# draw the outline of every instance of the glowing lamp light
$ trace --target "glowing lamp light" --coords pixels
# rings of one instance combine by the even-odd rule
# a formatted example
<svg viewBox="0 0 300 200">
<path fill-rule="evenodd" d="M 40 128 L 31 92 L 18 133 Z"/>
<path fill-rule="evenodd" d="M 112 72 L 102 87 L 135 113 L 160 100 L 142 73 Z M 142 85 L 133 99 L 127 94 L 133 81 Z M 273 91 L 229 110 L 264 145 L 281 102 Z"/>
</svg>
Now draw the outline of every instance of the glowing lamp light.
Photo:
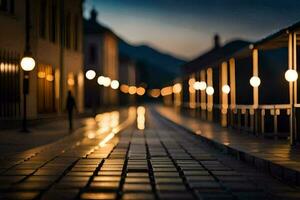
<svg viewBox="0 0 300 200">
<path fill-rule="evenodd" d="M 285 74 L 285 79 L 289 82 L 293 82 L 297 80 L 298 78 L 298 74 L 296 70 L 290 69 L 286 71 Z"/>
<path fill-rule="evenodd" d="M 97 80 L 97 82 L 99 85 L 103 85 L 105 80 L 105 77 L 103 76 L 99 76 Z"/>
<path fill-rule="evenodd" d="M 206 82 L 202 81 L 200 81 L 199 86 L 199 90 L 204 91 L 205 90 L 207 86 Z"/>
<path fill-rule="evenodd" d="M 230 86 L 228 85 L 223 85 L 222 90 L 223 93 L 228 94 L 230 93 Z"/>
<path fill-rule="evenodd" d="M 109 77 L 105 77 L 103 84 L 103 86 L 108 87 L 109 87 L 111 83 L 111 79 Z"/>
<path fill-rule="evenodd" d="M 200 82 L 199 81 L 195 81 L 197 82 L 194 82 L 193 87 L 195 90 L 199 90 L 199 86 Z"/>
<path fill-rule="evenodd" d="M 129 94 L 132 95 L 136 93 L 137 92 L 137 88 L 134 86 L 130 86 L 128 90 Z"/>
<path fill-rule="evenodd" d="M 261 83 L 261 81 L 259 77 L 255 76 L 254 76 L 252 77 L 251 77 L 250 81 L 250 85 L 253 87 L 259 87 L 259 86 Z"/>
<path fill-rule="evenodd" d="M 70 86 L 74 86 L 75 82 L 74 79 L 70 78 L 67 80 L 68 85 Z"/>
<path fill-rule="evenodd" d="M 118 89 L 119 87 L 119 81 L 115 80 L 112 80 L 110 86 L 111 84 L 111 88 L 114 89 Z"/>
<path fill-rule="evenodd" d="M 190 84 L 188 85 L 193 85 L 195 82 L 195 78 L 190 78 L 188 83 Z"/>
<path fill-rule="evenodd" d="M 194 87 L 189 86 L 189 93 L 195 93 L 195 91 Z"/>
<path fill-rule="evenodd" d="M 195 90 L 201 90 L 202 91 L 206 89 L 207 85 L 204 81 L 199 81 L 201 82 L 198 81 L 196 82 L 195 82 L 193 86 Z"/>
<path fill-rule="evenodd" d="M 154 89 L 150 90 L 150 96 L 154 98 L 158 98 L 159 97 L 161 93 L 160 89 Z"/>
<path fill-rule="evenodd" d="M 20 64 L 22 69 L 25 71 L 32 71 L 34 69 L 35 65 L 36 64 L 34 59 L 31 57 L 23 57 Z"/>
<path fill-rule="evenodd" d="M 143 96 L 145 93 L 145 89 L 142 87 L 138 87 L 136 91 L 136 92 L 139 96 Z"/>
<path fill-rule="evenodd" d="M 123 84 L 122 86 L 121 84 L 120 90 L 124 93 L 128 93 L 129 87 L 128 85 Z"/>
<path fill-rule="evenodd" d="M 38 73 L 38 78 L 42 79 L 46 77 L 46 73 L 42 71 L 41 71 L 39 72 Z"/>
<path fill-rule="evenodd" d="M 173 87 L 171 86 L 167 87 L 164 87 L 161 91 L 161 95 L 164 96 L 171 95 L 173 91 Z"/>
<path fill-rule="evenodd" d="M 176 93 L 174 94 L 180 93 L 182 89 L 182 85 L 180 83 L 176 83 L 173 87 L 172 90 L 173 88 L 173 93 Z"/>
<path fill-rule="evenodd" d="M 54 80 L 54 76 L 52 74 L 48 74 L 46 77 L 46 80 L 50 82 L 52 82 Z M 75 81 L 73 80 L 72 78 L 73 82 Z M 73 84 L 74 86 L 74 83 Z"/>
<path fill-rule="evenodd" d="M 85 75 L 88 80 L 91 80 L 95 78 L 96 74 L 97 73 L 93 70 L 88 70 Z"/>
<path fill-rule="evenodd" d="M 214 88 L 212 86 L 208 86 L 206 89 L 206 94 L 210 96 L 214 94 Z"/>
</svg>

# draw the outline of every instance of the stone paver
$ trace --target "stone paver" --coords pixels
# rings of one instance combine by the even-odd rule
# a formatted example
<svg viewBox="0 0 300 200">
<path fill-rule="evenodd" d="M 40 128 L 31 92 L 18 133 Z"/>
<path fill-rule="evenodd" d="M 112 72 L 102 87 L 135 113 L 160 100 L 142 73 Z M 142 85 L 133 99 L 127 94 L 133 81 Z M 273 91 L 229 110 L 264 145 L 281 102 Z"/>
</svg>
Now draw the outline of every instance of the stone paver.
<svg viewBox="0 0 300 200">
<path fill-rule="evenodd" d="M 146 127 L 143 131 L 137 129 L 135 123 L 135 113 L 132 109 L 126 120 L 121 120 L 118 126 L 99 134 L 95 134 L 105 119 L 100 119 L 94 126 L 87 127 L 86 132 L 83 136 L 74 137 L 51 146 L 45 147 L 37 153 L 19 155 L 0 162 L 4 170 L 0 174 L 0 199 L 122 199 L 126 200 L 161 199 L 257 199 L 296 199 L 300 197 L 299 188 L 286 185 L 245 165 L 217 151 L 200 140 L 180 129 L 147 110 L 146 121 Z M 113 125 L 109 122 L 105 127 Z M 111 117 L 113 122 L 114 113 Z M 120 128 L 120 132 L 116 131 Z"/>
<path fill-rule="evenodd" d="M 232 154 L 237 155 L 238 158 L 250 163 L 263 170 L 267 171 L 271 174 L 292 184 L 296 184 L 300 185 L 300 148 L 291 148 L 287 140 L 269 140 L 254 136 L 246 132 L 241 132 L 233 129 L 223 128 L 216 124 L 201 120 L 197 117 L 193 117 L 191 113 L 187 111 L 181 112 L 176 111 L 172 108 L 159 106 L 155 109 L 170 120 L 212 143 L 219 148 Z"/>
</svg>

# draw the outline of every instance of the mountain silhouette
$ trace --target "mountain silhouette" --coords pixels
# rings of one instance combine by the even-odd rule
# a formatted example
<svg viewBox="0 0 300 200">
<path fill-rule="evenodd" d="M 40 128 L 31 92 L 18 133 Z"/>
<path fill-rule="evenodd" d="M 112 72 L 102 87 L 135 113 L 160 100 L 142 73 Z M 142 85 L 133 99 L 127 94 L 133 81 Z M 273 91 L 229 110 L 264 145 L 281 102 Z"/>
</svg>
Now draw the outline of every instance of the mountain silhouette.
<svg viewBox="0 0 300 200">
<path fill-rule="evenodd" d="M 149 88 L 154 88 L 161 87 L 164 85 L 169 83 L 180 74 L 181 70 L 181 66 L 185 63 L 185 61 L 165 53 L 163 53 L 158 50 L 146 45 L 137 45 L 139 46 L 132 45 L 126 42 L 120 38 L 119 43 L 119 50 L 120 54 L 125 55 L 136 61 L 137 67 L 140 72 L 141 82 L 147 83 Z"/>
<path fill-rule="evenodd" d="M 115 35 L 118 39 L 119 56 L 124 56 L 135 62 L 137 70 L 140 83 L 144 83 L 150 88 L 159 88 L 166 84 L 170 84 L 172 80 L 177 77 L 181 71 L 181 67 L 185 62 L 185 61 L 165 53 L 163 53 L 156 49 L 146 45 L 140 45 L 136 46 L 128 43 L 122 38 L 114 33 L 111 29 L 105 26 L 96 20 L 96 16 L 94 16 L 93 19 L 84 19 L 84 23 L 85 33 L 102 34 L 107 33 Z"/>
</svg>

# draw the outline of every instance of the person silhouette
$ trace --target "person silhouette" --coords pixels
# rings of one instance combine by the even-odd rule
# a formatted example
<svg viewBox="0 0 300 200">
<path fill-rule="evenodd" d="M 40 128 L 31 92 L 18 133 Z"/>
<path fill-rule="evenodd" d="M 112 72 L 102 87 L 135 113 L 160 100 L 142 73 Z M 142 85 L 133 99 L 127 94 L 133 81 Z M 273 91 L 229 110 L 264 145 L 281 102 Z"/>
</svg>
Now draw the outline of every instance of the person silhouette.
<svg viewBox="0 0 300 200">
<path fill-rule="evenodd" d="M 76 103 L 74 97 L 72 95 L 71 91 L 68 91 L 67 101 L 66 104 L 66 108 L 68 112 L 69 128 L 70 131 L 74 130 L 73 129 L 73 110 L 78 108 L 76 108 Z"/>
</svg>

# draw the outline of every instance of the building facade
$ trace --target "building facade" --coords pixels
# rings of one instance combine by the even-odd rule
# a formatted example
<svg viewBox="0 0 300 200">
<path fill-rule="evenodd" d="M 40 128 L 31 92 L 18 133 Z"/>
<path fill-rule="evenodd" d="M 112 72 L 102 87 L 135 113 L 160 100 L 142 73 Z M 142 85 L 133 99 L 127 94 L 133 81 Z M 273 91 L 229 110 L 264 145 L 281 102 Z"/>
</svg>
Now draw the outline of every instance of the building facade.
<svg viewBox="0 0 300 200">
<path fill-rule="evenodd" d="M 65 103 L 67 91 L 71 90 L 76 99 L 78 110 L 82 113 L 84 106 L 83 98 L 84 92 L 84 85 L 82 43 L 82 0 L 30 0 L 30 39 L 29 43 L 32 55 L 36 62 L 36 66 L 30 74 L 29 91 L 27 103 L 28 116 L 35 119 L 41 115 L 48 114 L 59 113 L 65 111 Z M 1 83 L 0 94 L 0 118 L 20 118 L 22 111 L 22 81 L 23 73 L 19 65 L 21 57 L 23 56 L 25 49 L 25 13 L 26 1 L 22 0 L 2 0 L 0 3 L 0 22 L 3 28 L 0 34 L 0 79 Z"/>
<path fill-rule="evenodd" d="M 118 94 L 118 90 L 113 90 L 109 87 L 105 87 L 97 85 L 97 77 L 102 76 L 108 77 L 112 80 L 118 80 L 119 76 L 119 61 L 118 42 L 118 38 L 112 31 L 105 27 L 104 27 L 97 22 L 97 11 L 93 9 L 91 13 L 90 19 L 84 21 L 84 52 L 85 58 L 84 65 L 86 71 L 91 69 L 95 71 L 97 75 L 96 80 L 92 80 L 88 81 L 85 88 L 86 90 L 85 101 L 86 99 L 86 106 L 89 107 L 111 106 L 117 105 L 119 101 Z"/>
<path fill-rule="evenodd" d="M 298 52 L 299 48 L 299 40 L 300 22 L 284 28 L 258 41 L 251 43 L 237 40 L 228 43 L 218 48 L 215 48 L 183 66 L 183 76 L 174 81 L 172 84 L 183 83 L 183 90 L 179 92 L 183 95 L 183 103 L 177 106 L 184 109 L 192 109 L 194 114 L 199 114 L 203 120 L 207 120 L 217 122 L 224 127 L 230 127 L 248 132 L 256 136 L 268 138 L 289 140 L 291 145 L 300 145 L 300 124 L 299 95 L 298 61 L 300 57 Z M 172 98 L 172 91 L 167 95 Z"/>
</svg>

